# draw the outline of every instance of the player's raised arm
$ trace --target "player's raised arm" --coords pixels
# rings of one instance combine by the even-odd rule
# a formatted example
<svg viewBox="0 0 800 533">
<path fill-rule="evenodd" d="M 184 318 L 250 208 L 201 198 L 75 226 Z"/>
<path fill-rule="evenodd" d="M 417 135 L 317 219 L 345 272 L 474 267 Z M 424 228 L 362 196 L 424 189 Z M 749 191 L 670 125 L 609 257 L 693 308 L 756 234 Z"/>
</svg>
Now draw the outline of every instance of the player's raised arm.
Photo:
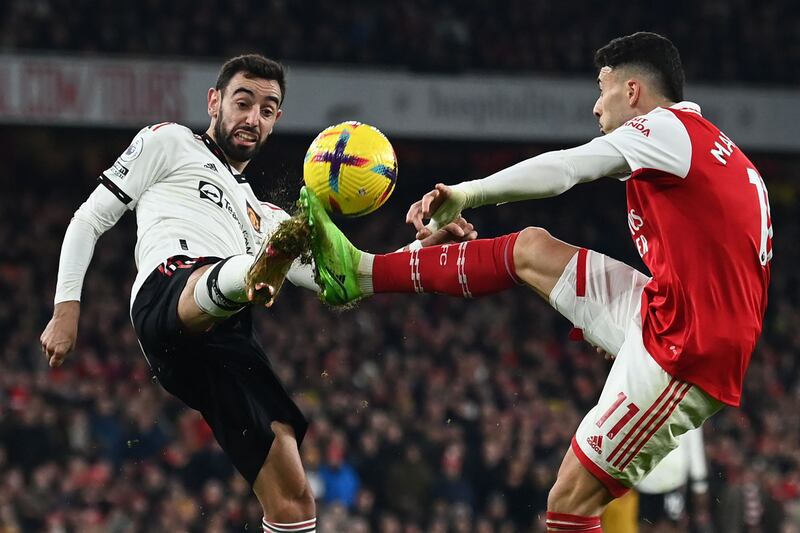
<svg viewBox="0 0 800 533">
<path fill-rule="evenodd" d="M 411 206 L 407 215 L 407 222 L 414 225 L 418 231 L 417 238 L 425 238 L 434 230 L 456 219 L 464 209 L 494 204 L 556 196 L 568 190 L 576 184 L 588 182 L 607 176 L 617 176 L 629 174 L 630 169 L 624 156 L 614 147 L 598 137 L 586 144 L 566 150 L 547 152 L 521 162 L 482 179 L 464 182 L 449 187 L 441 184 Z M 424 219 L 431 219 L 426 227 Z"/>
<path fill-rule="evenodd" d="M 101 185 L 90 196 L 75 213 L 66 231 L 61 251 L 54 304 L 54 313 L 41 336 L 40 340 L 51 367 L 56 367 L 61 365 L 66 355 L 75 348 L 80 310 L 80 296 L 84 278 L 92 258 L 95 245 L 100 235 L 115 224 L 127 209 L 111 192 Z"/>
<path fill-rule="evenodd" d="M 100 236 L 117 222 L 128 209 L 132 210 L 145 190 L 163 175 L 167 166 L 165 145 L 170 139 L 169 134 L 160 133 L 161 138 L 155 139 L 153 128 L 144 128 L 110 168 L 101 173 L 98 179 L 100 184 L 75 213 L 66 231 L 60 257 L 53 316 L 40 337 L 41 345 L 51 367 L 60 366 L 67 354 L 73 350 L 76 342 L 80 309 L 80 299 L 84 278 L 92 258 L 95 245 Z"/>
</svg>

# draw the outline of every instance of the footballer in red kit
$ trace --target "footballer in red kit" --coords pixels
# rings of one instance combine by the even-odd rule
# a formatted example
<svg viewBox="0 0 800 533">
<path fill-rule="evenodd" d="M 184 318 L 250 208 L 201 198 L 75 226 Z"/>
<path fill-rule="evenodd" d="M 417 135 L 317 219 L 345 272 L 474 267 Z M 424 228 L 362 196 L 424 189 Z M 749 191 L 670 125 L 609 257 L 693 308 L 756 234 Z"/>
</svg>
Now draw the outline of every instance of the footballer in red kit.
<svg viewBox="0 0 800 533">
<path fill-rule="evenodd" d="M 640 482 L 678 443 L 678 436 L 699 426 L 725 405 L 739 405 L 745 372 L 762 327 L 770 275 L 772 227 L 766 186 L 757 169 L 727 135 L 702 116 L 700 106 L 683 99 L 684 74 L 678 51 L 668 39 L 655 33 L 640 32 L 613 40 L 595 53 L 600 94 L 593 109 L 603 135 L 575 148 L 545 153 L 480 179 L 447 186 L 440 184 L 410 208 L 406 220 L 416 226 L 418 239 L 460 216 L 462 210 L 488 205 L 556 196 L 576 185 L 606 177 L 626 181 L 627 199 L 626 217 L 634 244 L 651 275 L 599 253 L 560 241 L 543 228 L 528 227 L 518 233 L 451 246 L 437 246 L 378 256 L 356 249 L 329 219 L 316 198 L 308 190 L 301 193 L 312 226 L 313 248 L 323 299 L 337 306 L 380 292 L 434 292 L 467 298 L 498 292 L 522 284 L 539 294 L 574 324 L 578 335 L 614 359 L 599 400 L 579 425 L 547 499 L 547 532 L 601 532 L 600 515 L 609 502 Z"/>
</svg>

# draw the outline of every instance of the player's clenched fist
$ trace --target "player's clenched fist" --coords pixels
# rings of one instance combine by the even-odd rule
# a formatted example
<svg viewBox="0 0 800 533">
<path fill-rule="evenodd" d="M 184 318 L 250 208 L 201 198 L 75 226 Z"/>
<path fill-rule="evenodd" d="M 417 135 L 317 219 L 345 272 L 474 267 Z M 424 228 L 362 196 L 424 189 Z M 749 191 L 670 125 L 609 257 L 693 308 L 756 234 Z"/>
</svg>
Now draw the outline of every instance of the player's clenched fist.
<svg viewBox="0 0 800 533">
<path fill-rule="evenodd" d="M 42 348 L 50 367 L 57 367 L 61 365 L 66 355 L 74 349 L 77 335 L 78 323 L 80 310 L 78 301 L 66 301 L 56 305 L 53 316 L 47 325 L 40 338 Z"/>
</svg>

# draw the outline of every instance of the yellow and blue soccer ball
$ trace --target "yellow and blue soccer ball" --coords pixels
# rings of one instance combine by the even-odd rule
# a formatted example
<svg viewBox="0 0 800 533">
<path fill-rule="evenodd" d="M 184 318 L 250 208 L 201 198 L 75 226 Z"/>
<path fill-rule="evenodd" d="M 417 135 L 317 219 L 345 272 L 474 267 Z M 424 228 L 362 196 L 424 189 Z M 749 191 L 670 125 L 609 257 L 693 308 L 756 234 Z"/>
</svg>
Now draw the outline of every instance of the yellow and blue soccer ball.
<svg viewBox="0 0 800 533">
<path fill-rule="evenodd" d="M 317 135 L 305 155 L 303 173 L 305 185 L 314 192 L 328 212 L 353 217 L 364 215 L 375 210 L 385 203 L 395 187 L 398 168 L 395 152 L 387 137 L 373 126 L 353 121 L 349 121 L 328 127 Z"/>
</svg>

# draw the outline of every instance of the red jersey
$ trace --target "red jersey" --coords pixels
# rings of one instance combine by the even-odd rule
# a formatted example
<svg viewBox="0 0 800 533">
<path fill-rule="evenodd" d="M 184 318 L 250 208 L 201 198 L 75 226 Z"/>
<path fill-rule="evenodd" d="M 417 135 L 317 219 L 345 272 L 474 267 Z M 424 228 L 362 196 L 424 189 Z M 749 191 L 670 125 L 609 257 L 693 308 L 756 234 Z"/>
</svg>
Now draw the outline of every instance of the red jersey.
<svg viewBox="0 0 800 533">
<path fill-rule="evenodd" d="M 766 187 L 756 168 L 730 139 L 701 115 L 699 107 L 691 102 L 683 102 L 668 108 L 658 108 L 647 114 L 633 119 L 603 138 L 621 152 L 628 162 L 632 172 L 627 182 L 628 223 L 635 245 L 653 277 L 643 291 L 641 309 L 643 342 L 650 355 L 671 375 L 696 385 L 721 402 L 732 405 L 739 405 L 744 376 L 761 329 L 766 306 L 770 269 L 772 228 Z"/>
</svg>

